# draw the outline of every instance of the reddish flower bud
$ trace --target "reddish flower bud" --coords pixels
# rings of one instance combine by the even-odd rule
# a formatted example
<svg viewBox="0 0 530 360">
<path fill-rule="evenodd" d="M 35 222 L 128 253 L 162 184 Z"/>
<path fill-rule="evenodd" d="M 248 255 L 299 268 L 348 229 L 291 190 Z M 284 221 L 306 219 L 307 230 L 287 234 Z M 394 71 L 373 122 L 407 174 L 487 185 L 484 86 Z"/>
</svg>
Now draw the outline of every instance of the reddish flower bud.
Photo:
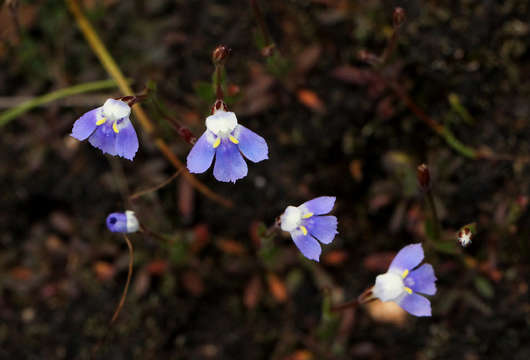
<svg viewBox="0 0 530 360">
<path fill-rule="evenodd" d="M 406 14 L 404 9 L 400 7 L 396 7 L 394 10 L 393 15 L 393 24 L 394 28 L 399 28 L 405 22 L 406 18 Z"/>
<path fill-rule="evenodd" d="M 417 176 L 418 182 L 420 186 L 424 191 L 429 189 L 431 185 L 430 173 L 428 168 L 426 164 L 422 164 L 417 167 Z"/>
<path fill-rule="evenodd" d="M 226 47 L 223 45 L 219 45 L 212 53 L 212 60 L 215 65 L 222 64 L 223 64 L 226 59 L 230 53 L 231 49 Z"/>
</svg>

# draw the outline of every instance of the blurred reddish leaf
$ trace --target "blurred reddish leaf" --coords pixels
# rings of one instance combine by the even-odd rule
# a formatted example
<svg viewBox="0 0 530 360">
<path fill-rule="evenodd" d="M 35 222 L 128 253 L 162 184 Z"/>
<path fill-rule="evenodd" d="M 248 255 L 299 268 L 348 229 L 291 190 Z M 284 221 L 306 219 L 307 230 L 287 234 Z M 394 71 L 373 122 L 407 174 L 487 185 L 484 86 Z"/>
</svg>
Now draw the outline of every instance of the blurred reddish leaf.
<svg viewBox="0 0 530 360">
<path fill-rule="evenodd" d="M 10 272 L 12 277 L 16 280 L 23 281 L 29 280 L 33 275 L 33 274 L 32 270 L 26 267 L 21 266 L 17 266 L 17 267 L 12 268 Z"/>
<path fill-rule="evenodd" d="M 207 224 L 197 224 L 194 228 L 193 230 L 194 234 L 194 238 L 192 243 L 191 246 L 191 250 L 194 254 L 199 252 L 208 244 L 210 237 L 208 226 Z"/>
<path fill-rule="evenodd" d="M 381 252 L 373 254 L 366 256 L 363 261 L 363 265 L 367 270 L 375 272 L 386 272 L 389 266 L 396 254 L 395 252 Z"/>
<path fill-rule="evenodd" d="M 194 209 L 194 188 L 190 185 L 189 181 L 185 179 L 182 175 L 178 180 L 178 207 L 180 212 L 184 219 L 184 221 L 188 221 L 192 217 Z"/>
<path fill-rule="evenodd" d="M 342 81 L 353 84 L 358 85 L 366 85 L 374 79 L 370 71 L 351 66 L 345 66 L 340 66 L 336 68 L 331 72 L 332 76 Z"/>
<path fill-rule="evenodd" d="M 97 261 L 93 266 L 93 270 L 100 281 L 107 281 L 113 278 L 115 274 L 115 269 L 113 265 L 107 262 L 103 261 Z"/>
<path fill-rule="evenodd" d="M 312 45 L 303 50 L 297 57 L 296 64 L 296 71 L 300 73 L 305 73 L 315 66 L 320 58 L 322 51 L 322 47 L 319 45 Z"/>
<path fill-rule="evenodd" d="M 257 221 L 252 221 L 249 227 L 249 234 L 252 241 L 255 247 L 259 249 L 261 246 L 261 239 L 258 234 L 258 230 L 261 224 L 261 222 Z"/>
<path fill-rule="evenodd" d="M 251 279 L 247 284 L 245 288 L 244 297 L 243 301 L 246 307 L 250 309 L 254 309 L 259 302 L 262 294 L 262 283 L 260 278 L 258 275 L 254 275 Z"/>
<path fill-rule="evenodd" d="M 312 110 L 321 113 L 325 112 L 325 105 L 319 97 L 314 91 L 307 89 L 300 89 L 297 93 L 298 100 L 303 104 Z"/>
<path fill-rule="evenodd" d="M 358 182 L 362 181 L 363 176 L 362 167 L 362 160 L 359 160 L 355 159 L 357 160 L 352 160 L 349 167 L 352 177 Z"/>
<path fill-rule="evenodd" d="M 201 277 L 196 271 L 189 270 L 184 272 L 181 276 L 182 285 L 191 295 L 195 296 L 199 296 L 203 294 L 204 290 L 204 284 Z"/>
<path fill-rule="evenodd" d="M 324 264 L 334 266 L 338 266 L 342 264 L 347 260 L 348 256 L 348 255 L 345 251 L 341 250 L 334 250 L 329 252 L 328 252 L 323 256 L 322 260 Z"/>
<path fill-rule="evenodd" d="M 270 291 L 273 296 L 278 302 L 282 303 L 286 301 L 288 296 L 286 287 L 284 282 L 278 276 L 273 273 L 269 273 L 267 276 L 267 280 L 269 288 Z"/>
<path fill-rule="evenodd" d="M 236 95 L 240 93 L 240 88 L 239 86 L 234 84 L 230 84 L 227 89 L 227 94 L 228 96 L 232 96 Z"/>
<path fill-rule="evenodd" d="M 221 249 L 224 252 L 228 254 L 235 255 L 244 255 L 246 252 L 245 248 L 239 243 L 233 240 L 227 239 L 219 239 L 216 244 L 220 250 Z"/>
<path fill-rule="evenodd" d="M 309 360 L 313 359 L 313 357 L 312 353 L 307 350 L 298 350 L 284 358 L 284 360 Z"/>
<path fill-rule="evenodd" d="M 164 274 L 167 271 L 168 267 L 168 262 L 164 260 L 158 259 L 154 260 L 147 264 L 146 268 L 149 274 L 151 275 L 160 276 Z"/>
<path fill-rule="evenodd" d="M 135 274 L 134 275 L 134 279 L 133 290 L 135 294 L 139 297 L 145 294 L 149 288 L 151 283 L 151 277 L 146 269 L 146 267 L 143 267 L 140 271 Z"/>
<path fill-rule="evenodd" d="M 53 227 L 60 232 L 66 234 L 72 234 L 74 230 L 74 227 L 71 218 L 66 214 L 62 212 L 56 211 L 50 214 L 50 222 Z"/>
</svg>

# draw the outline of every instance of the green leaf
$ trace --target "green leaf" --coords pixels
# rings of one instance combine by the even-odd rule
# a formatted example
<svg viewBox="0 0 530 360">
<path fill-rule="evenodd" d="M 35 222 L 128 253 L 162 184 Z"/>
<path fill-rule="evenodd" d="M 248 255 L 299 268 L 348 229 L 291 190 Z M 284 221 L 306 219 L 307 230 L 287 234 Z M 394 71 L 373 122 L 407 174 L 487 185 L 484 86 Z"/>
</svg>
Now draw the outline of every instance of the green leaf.
<svg viewBox="0 0 530 360">
<path fill-rule="evenodd" d="M 479 276 L 475 277 L 474 282 L 475 287 L 480 294 L 482 296 L 489 299 L 494 297 L 494 292 L 495 294 L 494 288 L 490 281 L 482 276 Z"/>
</svg>

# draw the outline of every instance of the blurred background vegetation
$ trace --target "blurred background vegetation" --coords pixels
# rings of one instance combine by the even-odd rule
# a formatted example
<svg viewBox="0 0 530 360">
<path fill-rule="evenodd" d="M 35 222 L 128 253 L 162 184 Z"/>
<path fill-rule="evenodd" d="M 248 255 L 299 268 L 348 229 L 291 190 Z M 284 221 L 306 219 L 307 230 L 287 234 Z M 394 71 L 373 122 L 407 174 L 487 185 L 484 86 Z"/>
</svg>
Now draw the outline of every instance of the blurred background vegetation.
<svg viewBox="0 0 530 360">
<path fill-rule="evenodd" d="M 523 0 L 418 1 L 280 0 L 258 1 L 273 47 L 269 47 L 249 1 L 171 0 L 84 0 L 78 2 L 136 92 L 156 86 L 156 96 L 168 112 L 197 135 L 201 133 L 213 98 L 211 52 L 220 43 L 233 49 L 226 66 L 225 92 L 240 122 L 268 139 L 270 160 L 249 166 L 249 175 L 235 184 L 217 183 L 210 172 L 196 176 L 218 194 L 235 203 L 229 210 L 201 195 L 181 176 L 166 187 L 138 198 L 132 206 L 143 223 L 167 237 L 168 241 L 140 234 L 130 236 L 135 246 L 134 279 L 124 308 L 95 358 L 239 359 L 530 359 L 529 224 L 530 4 Z M 83 113 L 120 94 L 87 43 L 63 1 L 0 0 L 0 174 L 0 359 L 85 359 L 104 337 L 127 276 L 128 252 L 122 237 L 107 232 L 103 221 L 109 212 L 123 210 L 129 195 L 160 183 L 176 172 L 133 118 L 141 144 L 134 162 L 109 157 L 69 136 L 73 122 Z M 382 273 L 397 250 L 411 242 L 422 242 L 439 279 L 431 318 L 413 318 L 395 306 L 374 302 L 355 311 L 329 312 L 330 306 L 356 297 Z M 320 195 L 335 195 L 340 235 L 325 249 L 319 264 L 303 259 L 286 233 L 264 237 L 264 231 L 284 209 Z M 431 215 L 416 181 L 416 167 L 423 162 L 430 166 L 434 199 L 442 227 L 441 238 L 435 238 Z M 184 160 L 190 148 L 149 102 L 144 106 L 174 154 Z M 396 5 L 407 12 L 396 46 L 383 64 L 369 59 L 383 54 L 394 32 L 392 14 Z M 26 113 L 5 113 L 26 101 L 79 85 L 77 94 L 56 99 L 54 95 Z M 470 246 L 462 250 L 455 237 L 460 226 L 476 221 L 477 231 Z"/>
</svg>

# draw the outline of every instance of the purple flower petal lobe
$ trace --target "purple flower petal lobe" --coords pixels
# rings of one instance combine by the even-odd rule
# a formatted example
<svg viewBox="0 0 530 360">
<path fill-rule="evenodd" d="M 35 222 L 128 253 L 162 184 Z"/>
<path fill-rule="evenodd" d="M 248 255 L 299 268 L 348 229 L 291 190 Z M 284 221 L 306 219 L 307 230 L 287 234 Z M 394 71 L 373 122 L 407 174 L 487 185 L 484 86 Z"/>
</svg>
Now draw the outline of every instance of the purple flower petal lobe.
<svg viewBox="0 0 530 360">
<path fill-rule="evenodd" d="M 251 161 L 255 162 L 259 162 L 263 160 L 268 159 L 268 147 L 265 139 L 247 128 L 241 125 L 237 125 L 234 131 L 234 137 L 239 141 L 238 146 L 243 155 Z"/>
<path fill-rule="evenodd" d="M 82 115 L 79 119 L 75 121 L 72 131 L 71 136 L 81 141 L 86 139 L 93 133 L 97 126 L 96 123 L 98 119 L 98 116 L 101 112 L 101 107 L 90 111 Z"/>
<path fill-rule="evenodd" d="M 202 173 L 210 167 L 214 157 L 216 149 L 213 146 L 213 138 L 216 136 L 208 130 L 206 130 L 197 141 L 194 145 L 187 157 L 187 166 L 188 170 L 192 173 Z"/>
<path fill-rule="evenodd" d="M 313 235 L 316 239 L 325 244 L 328 244 L 332 242 L 338 232 L 337 231 L 337 218 L 334 216 L 313 216 L 309 218 L 302 221 L 303 224 L 307 229 L 311 235 Z"/>
<path fill-rule="evenodd" d="M 397 302 L 399 306 L 411 314 L 417 316 L 431 316 L 431 305 L 429 300 L 423 296 L 414 293 L 412 294 L 408 294 L 404 296 L 401 300 Z"/>
<path fill-rule="evenodd" d="M 401 249 L 393 260 L 389 268 L 391 270 L 401 273 L 406 270 L 411 270 L 415 267 L 422 261 L 424 257 L 424 253 L 421 244 L 411 244 Z"/>
<path fill-rule="evenodd" d="M 248 171 L 247 165 L 238 149 L 237 145 L 233 143 L 228 139 L 223 139 L 216 150 L 216 160 L 213 173 L 215 178 L 220 181 L 227 182 L 234 182 L 246 176 Z"/>
<path fill-rule="evenodd" d="M 315 240 L 312 236 L 308 234 L 304 235 L 302 231 L 296 231 L 291 233 L 291 236 L 295 244 L 301 252 L 305 257 L 312 260 L 319 261 L 319 257 L 321 253 L 321 247 L 317 240 Z"/>
<path fill-rule="evenodd" d="M 436 292 L 436 287 L 435 282 L 437 279 L 434 273 L 433 267 L 429 264 L 424 264 L 415 270 L 411 271 L 408 275 L 404 280 L 404 284 L 415 292 L 417 292 L 429 295 L 434 295 Z"/>
<path fill-rule="evenodd" d="M 116 141 L 115 145 L 116 155 L 120 156 L 132 161 L 139 147 L 137 135 L 133 126 L 128 118 L 123 120 L 127 123 L 121 127 L 118 134 L 116 134 Z"/>
<path fill-rule="evenodd" d="M 327 214 L 332 210 L 335 202 L 336 197 L 326 196 L 322 196 L 303 203 L 300 207 L 306 207 L 307 211 L 315 215 Z"/>
</svg>

